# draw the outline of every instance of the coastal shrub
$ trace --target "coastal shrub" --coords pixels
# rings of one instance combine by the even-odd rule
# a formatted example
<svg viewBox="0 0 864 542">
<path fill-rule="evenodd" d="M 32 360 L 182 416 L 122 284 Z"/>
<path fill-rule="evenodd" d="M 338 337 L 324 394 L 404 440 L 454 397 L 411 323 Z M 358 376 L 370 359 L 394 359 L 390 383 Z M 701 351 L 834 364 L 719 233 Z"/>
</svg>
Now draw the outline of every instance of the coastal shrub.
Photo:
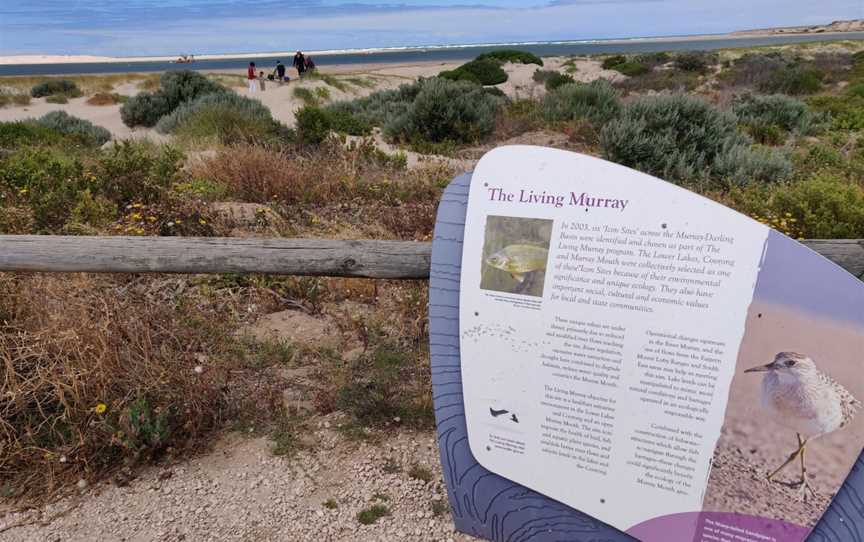
<svg viewBox="0 0 864 542">
<path fill-rule="evenodd" d="M 638 77 L 625 79 L 615 82 L 614 86 L 628 93 L 634 92 L 639 93 L 644 93 L 650 91 L 660 92 L 661 91 L 669 91 L 681 93 L 695 89 L 699 84 L 699 74 L 694 72 L 689 72 L 670 69 L 654 69 Z"/>
<path fill-rule="evenodd" d="M 384 126 L 384 134 L 392 139 L 409 142 L 424 142 L 438 143 L 448 141 L 462 143 L 475 141 L 492 133 L 498 112 L 505 100 L 490 95 L 471 83 L 437 78 L 433 78 L 420 81 L 417 95 L 403 113 L 390 119 Z"/>
<path fill-rule="evenodd" d="M 221 92 L 203 95 L 191 101 L 184 102 L 171 113 L 161 118 L 156 125 L 156 130 L 161 133 L 174 134 L 183 139 L 194 141 L 211 141 L 223 144 L 251 141 L 268 142 L 278 142 L 281 136 L 287 137 L 287 131 L 278 122 L 273 119 L 269 109 L 260 102 L 231 92 Z"/>
<path fill-rule="evenodd" d="M 864 97 L 853 95 L 834 96 L 826 95 L 807 98 L 807 103 L 813 110 L 824 113 L 830 116 L 832 127 L 836 129 L 845 130 L 859 130 L 864 129 Z"/>
<path fill-rule="evenodd" d="M 98 186 L 98 193 L 119 205 L 125 205 L 131 202 L 150 203 L 160 200 L 161 195 L 180 177 L 185 155 L 176 148 L 168 145 L 157 145 L 144 141 L 123 141 L 102 152 L 95 166 L 90 186 Z"/>
<path fill-rule="evenodd" d="M 27 146 L 49 145 L 58 142 L 61 138 L 60 134 L 52 129 L 38 123 L 33 118 L 28 120 L 9 122 L 0 122 L 0 149 L 4 149 L 9 150 Z"/>
<path fill-rule="evenodd" d="M 812 94 L 818 92 L 823 86 L 824 73 L 816 69 L 798 65 L 790 65 L 785 67 L 775 70 L 769 77 L 756 87 L 762 92 L 771 93 L 782 93 L 792 95 Z"/>
<path fill-rule="evenodd" d="M 549 93 L 544 97 L 542 105 L 544 117 L 550 122 L 568 121 L 582 119 L 586 119 L 599 126 L 607 122 L 616 116 L 620 110 L 619 93 L 607 80 L 599 79 L 586 84 L 579 83 L 568 84 L 560 87 Z"/>
<path fill-rule="evenodd" d="M 779 181 L 788 169 L 783 167 L 783 158 L 768 153 L 750 154 L 750 140 L 737 129 L 738 122 L 734 114 L 717 109 L 701 99 L 680 95 L 641 98 L 626 105 L 618 118 L 609 122 L 601 131 L 601 144 L 604 156 L 610 160 L 674 182 L 684 183 L 709 179 L 728 180 L 736 184 L 745 184 L 750 180 Z"/>
<path fill-rule="evenodd" d="M 542 67 L 544 64 L 542 59 L 536 55 L 532 53 L 524 51 L 508 49 L 502 49 L 479 55 L 475 60 L 483 60 L 490 59 L 502 63 L 536 64 Z"/>
<path fill-rule="evenodd" d="M 546 90 L 551 91 L 566 84 L 574 83 L 575 79 L 570 74 L 564 74 L 554 70 L 545 70 L 537 69 L 531 78 L 538 83 L 543 83 Z"/>
<path fill-rule="evenodd" d="M 128 127 L 141 126 L 151 127 L 156 125 L 159 119 L 175 110 L 182 104 L 193 101 L 200 97 L 212 94 L 232 94 L 223 87 L 197 72 L 189 70 L 167 71 L 160 76 L 160 88 L 152 92 L 142 92 L 126 101 L 121 109 L 121 118 Z"/>
<path fill-rule="evenodd" d="M 88 98 L 86 102 L 88 105 L 99 106 L 103 106 L 114 105 L 120 103 L 124 103 L 130 98 L 127 96 L 121 95 L 117 93 L 103 92 L 99 92 Z"/>
<path fill-rule="evenodd" d="M 226 92 L 225 88 L 196 71 L 188 70 L 179 70 L 164 72 L 160 78 L 160 89 L 167 100 L 172 110 L 185 102 L 191 101 L 208 94 Z"/>
<path fill-rule="evenodd" d="M 756 95 L 747 93 L 736 97 L 732 106 L 732 110 L 743 124 L 753 127 L 764 126 L 774 126 L 786 131 L 806 135 L 813 133 L 817 127 L 819 119 L 812 113 L 804 102 L 782 94 L 774 95 Z"/>
<path fill-rule="evenodd" d="M 623 63 L 627 61 L 627 58 L 623 55 L 613 55 L 603 59 L 602 64 L 602 69 L 611 69 L 618 65 Z"/>
<path fill-rule="evenodd" d="M 155 126 L 159 119 L 171 112 L 172 108 L 166 96 L 159 91 L 153 93 L 143 92 L 131 97 L 121 108 L 120 112 L 123 123 L 130 127 L 142 126 L 149 127 Z"/>
<path fill-rule="evenodd" d="M 418 81 L 401 85 L 397 89 L 378 91 L 373 93 L 368 96 L 349 101 L 344 101 L 328 104 L 324 109 L 328 111 L 334 111 L 351 115 L 360 121 L 370 126 L 382 126 L 400 116 L 405 114 L 427 80 L 422 78 Z"/>
<path fill-rule="evenodd" d="M 677 53 L 674 57 L 674 65 L 676 69 L 683 71 L 704 74 L 708 72 L 710 67 L 717 63 L 717 59 L 716 54 L 698 51 L 692 51 Z"/>
<path fill-rule="evenodd" d="M 658 66 L 668 63 L 673 58 L 666 52 L 651 52 L 647 53 L 643 53 L 632 56 L 633 61 L 643 64 L 652 68 Z"/>
<path fill-rule="evenodd" d="M 775 183 L 789 179 L 793 171 L 792 162 L 784 151 L 761 147 L 751 147 L 744 145 L 737 145 L 729 148 L 717 155 L 711 169 L 711 176 L 727 186 L 746 186 L 750 184 L 769 183 Z"/>
<path fill-rule="evenodd" d="M 736 88 L 743 87 L 756 89 L 767 83 L 774 72 L 785 67 L 787 63 L 781 53 L 771 52 L 773 53 L 748 53 L 735 60 L 730 66 L 719 74 L 718 79 L 722 86 Z"/>
<path fill-rule="evenodd" d="M 60 94 L 58 95 L 53 95 L 46 97 L 46 103 L 57 104 L 68 104 L 68 96 Z"/>
<path fill-rule="evenodd" d="M 25 147 L 4 158 L 0 170 L 0 194 L 5 190 L 16 195 L 19 204 L 28 207 L 32 215 L 35 233 L 50 233 L 63 226 L 78 198 L 78 193 L 86 188 L 88 179 L 84 174 L 84 166 L 80 160 L 57 148 Z"/>
<path fill-rule="evenodd" d="M 750 215 L 794 237 L 815 238 L 861 238 L 864 234 L 864 191 L 860 184 L 838 175 L 822 173 L 798 181 L 768 186 L 754 185 L 730 192 L 730 205 L 740 211 Z"/>
<path fill-rule="evenodd" d="M 612 69 L 624 75 L 631 77 L 643 75 L 651 71 L 651 68 L 644 64 L 634 61 L 629 61 L 614 65 Z"/>
<path fill-rule="evenodd" d="M 11 105 L 29 105 L 31 101 L 31 96 L 28 94 L 13 92 L 0 88 L 0 107 L 3 107 Z"/>
<path fill-rule="evenodd" d="M 317 145 L 321 143 L 328 137 L 332 127 L 329 115 L 322 109 L 313 105 L 306 105 L 296 113 L 296 127 L 298 136 L 301 142 L 307 144 Z"/>
<path fill-rule="evenodd" d="M 441 72 L 438 77 L 455 81 L 466 81 L 483 85 L 495 85 L 503 83 L 507 81 L 508 77 L 506 73 L 501 67 L 500 62 L 489 58 L 483 59 L 476 59 L 461 66 L 453 70 Z"/>
<path fill-rule="evenodd" d="M 845 89 L 845 94 L 856 97 L 864 98 L 864 82 L 856 83 L 849 86 Z"/>
<path fill-rule="evenodd" d="M 36 98 L 57 95 L 65 95 L 69 97 L 78 97 L 82 95 L 81 91 L 77 86 L 75 82 L 64 79 L 51 79 L 37 84 L 32 87 L 30 93 L 32 97 Z"/>
<path fill-rule="evenodd" d="M 76 136 L 82 139 L 91 142 L 96 145 L 102 145 L 111 139 L 111 133 L 105 128 L 95 125 L 89 121 L 72 116 L 64 111 L 54 111 L 46 114 L 35 122 L 40 125 L 65 135 Z"/>
</svg>

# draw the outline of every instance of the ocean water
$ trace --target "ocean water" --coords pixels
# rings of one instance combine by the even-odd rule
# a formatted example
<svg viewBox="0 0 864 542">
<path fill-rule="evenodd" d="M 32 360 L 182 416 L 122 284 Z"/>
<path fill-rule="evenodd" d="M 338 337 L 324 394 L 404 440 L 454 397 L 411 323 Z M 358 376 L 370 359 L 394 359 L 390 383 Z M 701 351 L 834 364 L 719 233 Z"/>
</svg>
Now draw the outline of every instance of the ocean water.
<svg viewBox="0 0 864 542">
<path fill-rule="evenodd" d="M 634 38 L 630 40 L 593 40 L 454 45 L 375 49 L 360 49 L 312 53 L 318 66 L 378 63 L 404 63 L 430 61 L 456 61 L 470 59 L 482 53 L 501 48 L 516 48 L 544 56 L 695 50 L 711 50 L 715 49 L 823 41 L 829 38 L 824 35 L 814 34 L 810 35 L 782 35 L 758 37 L 722 37 L 693 40 L 685 37 L 659 40 L 648 38 Z M 209 60 L 198 60 L 191 64 L 178 65 L 168 61 L 134 61 L 110 63 L 93 63 L 0 65 L 0 76 L 144 72 L 164 71 L 178 68 L 200 70 L 225 70 L 244 69 L 250 60 L 263 68 L 273 65 L 280 59 L 289 66 L 291 59 L 283 55 L 263 53 L 253 58 L 224 58 Z M 842 39 L 853 40 L 864 40 L 864 32 L 851 32 L 842 34 Z M 839 39 L 836 34 L 830 39 Z"/>
</svg>

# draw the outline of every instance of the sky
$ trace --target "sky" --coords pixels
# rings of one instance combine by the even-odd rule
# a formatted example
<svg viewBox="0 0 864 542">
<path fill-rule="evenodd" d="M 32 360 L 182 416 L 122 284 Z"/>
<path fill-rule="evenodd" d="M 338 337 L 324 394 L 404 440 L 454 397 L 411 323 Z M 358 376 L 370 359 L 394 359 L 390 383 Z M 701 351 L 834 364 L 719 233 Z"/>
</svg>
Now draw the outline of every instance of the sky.
<svg viewBox="0 0 864 542">
<path fill-rule="evenodd" d="M 755 28 L 828 23 L 833 20 L 864 18 L 864 0 L 394 0 L 390 2 L 367 0 L 165 0 L 0 0 L 0 54 L 80 54 L 131 56 L 345 49 L 409 46 L 621 38 L 716 33 Z"/>
</svg>

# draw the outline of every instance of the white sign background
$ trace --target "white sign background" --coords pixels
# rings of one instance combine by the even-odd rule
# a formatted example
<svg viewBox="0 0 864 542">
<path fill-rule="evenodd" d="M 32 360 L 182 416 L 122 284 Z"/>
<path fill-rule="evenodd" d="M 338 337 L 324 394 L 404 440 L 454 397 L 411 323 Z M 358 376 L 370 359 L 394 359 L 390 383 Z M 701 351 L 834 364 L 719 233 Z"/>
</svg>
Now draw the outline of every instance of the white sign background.
<svg viewBox="0 0 864 542">
<path fill-rule="evenodd" d="M 594 157 L 540 147 L 512 146 L 492 150 L 479 163 L 472 177 L 464 240 L 460 294 L 461 357 L 466 419 L 471 451 L 483 467 L 580 510 L 623 530 L 647 520 L 669 514 L 700 511 L 714 448 L 720 433 L 729 389 L 744 328 L 745 314 L 752 299 L 768 228 L 703 197 L 650 176 Z M 724 251 L 723 258 L 734 260 L 734 270 L 705 309 L 653 304 L 654 312 L 648 313 L 552 299 L 554 272 L 563 223 L 577 223 L 592 227 L 626 227 L 635 230 L 658 230 L 663 223 L 669 231 L 728 236 L 736 241 Z M 725 342 L 713 402 L 705 421 L 671 419 L 660 410 L 640 402 L 630 388 L 640 383 L 635 359 L 644 346 L 648 330 Z M 486 223 L 488 215 L 554 220 L 542 298 L 480 289 Z M 542 424 L 549 413 L 542 403 L 547 385 L 584 394 L 597 394 L 616 399 L 608 467 L 603 474 L 576 467 L 571 459 L 542 452 Z M 619 325 L 626 328 L 619 385 L 614 390 L 580 382 L 568 383 L 552 378 L 540 361 L 557 343 L 548 335 L 556 316 L 574 320 Z M 636 481 L 646 473 L 633 465 L 636 444 L 632 438 L 636 429 L 650 430 L 659 425 L 702 434 L 693 479 L 697 487 L 685 494 L 658 489 Z M 626 207 L 583 207 L 567 205 L 572 194 L 627 202 Z M 563 206 L 524 201 L 528 192 L 565 195 Z M 492 187 L 513 195 L 512 202 L 490 197 Z M 508 410 L 508 415 L 493 417 L 490 410 Z M 541 303 L 538 310 L 523 305 L 531 301 Z M 518 415 L 518 424 L 508 418 L 510 412 Z M 511 340 L 501 340 L 504 332 Z"/>
</svg>

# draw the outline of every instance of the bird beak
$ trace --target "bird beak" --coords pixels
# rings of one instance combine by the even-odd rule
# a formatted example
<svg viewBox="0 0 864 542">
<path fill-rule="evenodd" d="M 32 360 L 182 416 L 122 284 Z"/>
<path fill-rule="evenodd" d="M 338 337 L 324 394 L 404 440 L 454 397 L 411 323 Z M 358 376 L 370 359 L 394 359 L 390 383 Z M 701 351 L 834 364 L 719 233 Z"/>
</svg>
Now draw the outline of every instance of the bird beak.
<svg viewBox="0 0 864 542">
<path fill-rule="evenodd" d="M 745 373 L 756 372 L 766 372 L 771 370 L 774 366 L 773 362 L 768 364 L 751 368 L 744 371 Z"/>
</svg>

